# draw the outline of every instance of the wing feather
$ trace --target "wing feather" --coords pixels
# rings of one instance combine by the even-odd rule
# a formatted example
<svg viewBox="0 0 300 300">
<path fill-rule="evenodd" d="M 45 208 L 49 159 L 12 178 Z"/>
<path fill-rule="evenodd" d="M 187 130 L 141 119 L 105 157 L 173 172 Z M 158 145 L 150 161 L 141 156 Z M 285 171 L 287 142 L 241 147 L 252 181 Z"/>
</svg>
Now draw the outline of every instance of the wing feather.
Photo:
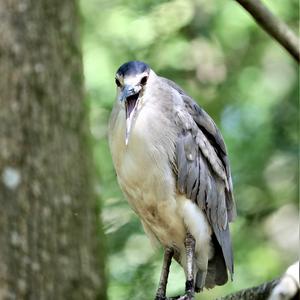
<svg viewBox="0 0 300 300">
<path fill-rule="evenodd" d="M 180 193 L 185 193 L 185 186 L 187 174 L 187 170 L 186 155 L 184 151 L 184 143 L 182 142 L 178 142 L 176 147 L 177 167 L 178 170 L 176 171 L 178 172 L 177 177 L 178 175 L 177 182 L 177 187 Z"/>
<path fill-rule="evenodd" d="M 195 103 L 193 99 L 186 95 L 183 90 L 170 80 L 161 78 L 181 95 L 184 104 L 184 108 L 177 115 L 175 120 L 182 130 L 179 133 L 176 145 L 176 149 L 177 181 L 178 191 L 184 194 L 198 205 L 206 214 L 208 220 L 211 225 L 217 240 L 221 247 L 226 265 L 231 274 L 233 273 L 233 257 L 228 223 L 233 220 L 235 214 L 235 206 L 232 191 L 232 182 L 229 163 L 225 144 L 221 134 L 216 125 L 206 112 Z"/>
</svg>

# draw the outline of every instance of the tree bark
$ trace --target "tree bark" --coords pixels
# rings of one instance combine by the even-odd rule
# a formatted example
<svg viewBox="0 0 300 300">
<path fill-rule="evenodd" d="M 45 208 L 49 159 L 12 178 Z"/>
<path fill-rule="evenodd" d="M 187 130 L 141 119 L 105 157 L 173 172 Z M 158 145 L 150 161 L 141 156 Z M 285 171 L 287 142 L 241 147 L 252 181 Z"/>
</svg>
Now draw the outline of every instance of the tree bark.
<svg viewBox="0 0 300 300">
<path fill-rule="evenodd" d="M 239 291 L 233 294 L 221 298 L 218 300 L 264 300 L 269 298 L 270 293 L 278 283 L 280 279 L 276 279 L 258 286 Z"/>
<path fill-rule="evenodd" d="M 275 287 L 279 284 L 280 280 L 281 279 L 275 279 L 273 280 L 265 283 L 258 286 L 239 291 L 235 293 L 226 296 L 218 299 L 216 300 L 264 300 L 269 299 L 270 296 Z M 283 295 L 281 295 L 283 296 L 275 299 L 290 300 L 298 300 L 299 298 L 299 289 L 298 291 L 294 296 L 290 297 Z"/>
<path fill-rule="evenodd" d="M 264 299 L 273 300 L 298 300 L 299 298 L 300 285 L 299 282 L 299 262 L 296 262 L 287 269 L 280 279 L 275 279 L 271 281 L 262 284 L 258 286 L 242 290 L 232 294 L 226 296 L 219 299 L 220 300 L 266 300 Z"/>
<path fill-rule="evenodd" d="M 281 44 L 291 55 L 299 64 L 300 61 L 300 43 L 299 39 L 290 29 L 286 24 L 274 16 L 260 0 L 236 0 L 239 4 L 245 8 L 254 18 L 257 22 L 264 30 Z"/>
<path fill-rule="evenodd" d="M 106 299 L 103 260 L 103 240 L 98 239 L 101 235 L 95 198 L 92 192 L 88 140 L 88 130 L 86 114 L 83 99 L 83 83 L 81 54 L 78 27 L 79 23 L 77 4 L 71 0 L 1 0 L 0 5 L 0 201 L 0 299 L 29 299 L 33 300 L 52 299 Z"/>
</svg>

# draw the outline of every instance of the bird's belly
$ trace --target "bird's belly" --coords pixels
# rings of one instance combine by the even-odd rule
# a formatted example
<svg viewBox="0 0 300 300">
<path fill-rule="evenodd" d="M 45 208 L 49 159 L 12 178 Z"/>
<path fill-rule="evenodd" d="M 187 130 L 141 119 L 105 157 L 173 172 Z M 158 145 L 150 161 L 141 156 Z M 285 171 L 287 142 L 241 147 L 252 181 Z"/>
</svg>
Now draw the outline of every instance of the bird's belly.
<svg viewBox="0 0 300 300">
<path fill-rule="evenodd" d="M 176 200 L 172 199 L 161 199 L 158 201 L 155 199 L 151 199 L 146 197 L 142 201 L 146 204 L 140 206 L 137 212 L 140 217 L 146 233 L 153 242 L 157 240 L 164 246 L 169 246 L 181 249 L 184 247 L 184 239 L 186 235 L 186 231 L 182 217 L 178 206 Z"/>
<path fill-rule="evenodd" d="M 157 162 L 146 156 L 142 160 L 136 152 L 133 156 L 125 154 L 116 169 L 120 186 L 130 205 L 140 218 L 146 233 L 153 245 L 159 243 L 166 247 L 171 247 L 176 250 L 177 262 L 178 260 L 185 269 L 186 265 L 186 254 L 184 242 L 187 230 L 195 237 L 196 243 L 196 255 L 197 265 L 205 269 L 205 263 L 212 255 L 210 244 L 211 229 L 204 214 L 197 205 L 183 195 L 179 195 L 176 190 L 176 182 L 170 166 L 164 165 L 163 161 Z"/>
<path fill-rule="evenodd" d="M 140 218 L 147 234 L 152 241 L 156 239 L 165 246 L 173 246 L 180 247 L 184 244 L 185 230 L 184 223 L 179 211 L 176 199 L 175 182 L 173 177 L 171 168 L 163 162 L 151 161 L 150 157 L 139 162 L 138 155 L 134 157 L 125 157 L 118 173 L 118 181 L 130 205 Z"/>
</svg>

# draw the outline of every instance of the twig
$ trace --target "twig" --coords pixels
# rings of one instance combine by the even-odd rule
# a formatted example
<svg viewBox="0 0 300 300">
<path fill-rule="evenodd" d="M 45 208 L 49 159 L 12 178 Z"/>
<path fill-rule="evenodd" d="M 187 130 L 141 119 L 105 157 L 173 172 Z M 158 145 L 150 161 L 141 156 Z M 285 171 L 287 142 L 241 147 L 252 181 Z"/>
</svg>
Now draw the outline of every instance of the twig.
<svg viewBox="0 0 300 300">
<path fill-rule="evenodd" d="M 235 0 L 248 11 L 261 26 L 264 30 L 280 43 L 294 58 L 299 64 L 300 60 L 300 50 L 299 48 L 300 44 L 299 39 L 289 27 L 282 21 L 273 15 L 269 9 L 259 0 Z"/>
</svg>

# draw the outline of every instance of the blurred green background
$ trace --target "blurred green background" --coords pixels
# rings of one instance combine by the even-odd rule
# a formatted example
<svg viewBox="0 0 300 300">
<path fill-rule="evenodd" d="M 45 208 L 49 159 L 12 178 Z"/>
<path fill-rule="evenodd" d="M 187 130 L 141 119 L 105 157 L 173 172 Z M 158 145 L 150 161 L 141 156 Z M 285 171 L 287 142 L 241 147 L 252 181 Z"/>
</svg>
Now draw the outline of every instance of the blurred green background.
<svg viewBox="0 0 300 300">
<path fill-rule="evenodd" d="M 162 258 L 162 249 L 154 250 L 144 234 L 138 219 L 130 209 L 117 184 L 107 143 L 107 124 L 115 95 L 114 75 L 117 68 L 124 62 L 137 59 L 147 62 L 158 74 L 168 77 L 183 87 L 214 119 L 222 131 L 229 151 L 234 183 L 234 191 L 238 209 L 238 219 L 231 226 L 234 244 L 235 262 L 235 274 L 233 282 L 203 293 L 199 299 L 210 299 L 267 281 L 280 275 L 288 265 L 297 259 L 299 229 L 298 222 L 298 67 L 284 49 L 262 31 L 247 13 L 234 1 L 206 0 L 177 0 L 173 1 L 151 0 L 81 0 L 83 55 L 87 95 L 90 109 L 90 121 L 93 138 L 94 159 L 98 175 L 96 189 L 102 209 L 102 217 L 107 239 L 107 264 L 109 283 L 108 295 L 110 300 L 130 299 L 134 300 L 153 299 L 159 276 Z M 293 29 L 298 31 L 298 0 L 269 0 L 264 3 Z M 182 294 L 184 286 L 184 274 L 175 261 L 172 266 L 168 290 L 169 295 Z"/>
</svg>

